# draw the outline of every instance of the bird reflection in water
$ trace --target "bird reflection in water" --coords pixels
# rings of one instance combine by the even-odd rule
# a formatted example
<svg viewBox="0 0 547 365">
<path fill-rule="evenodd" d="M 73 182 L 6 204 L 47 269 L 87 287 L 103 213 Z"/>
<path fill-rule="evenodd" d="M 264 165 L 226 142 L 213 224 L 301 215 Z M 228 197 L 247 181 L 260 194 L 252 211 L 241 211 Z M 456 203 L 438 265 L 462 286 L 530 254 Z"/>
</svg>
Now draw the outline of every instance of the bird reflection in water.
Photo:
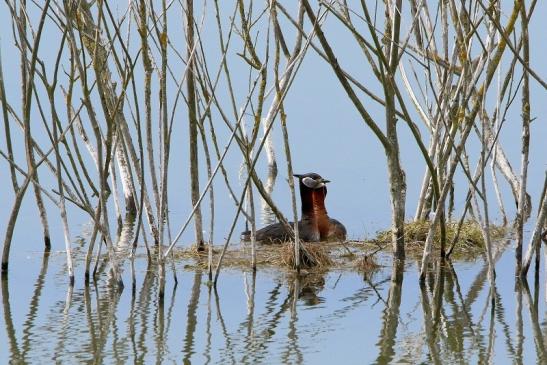
<svg viewBox="0 0 547 365">
<path fill-rule="evenodd" d="M 299 274 L 295 273 L 295 275 L 288 278 L 289 291 L 305 306 L 314 306 L 325 302 L 325 298 L 318 294 L 324 289 L 325 283 L 325 278 L 323 274 L 319 273 L 315 273 Z"/>
</svg>

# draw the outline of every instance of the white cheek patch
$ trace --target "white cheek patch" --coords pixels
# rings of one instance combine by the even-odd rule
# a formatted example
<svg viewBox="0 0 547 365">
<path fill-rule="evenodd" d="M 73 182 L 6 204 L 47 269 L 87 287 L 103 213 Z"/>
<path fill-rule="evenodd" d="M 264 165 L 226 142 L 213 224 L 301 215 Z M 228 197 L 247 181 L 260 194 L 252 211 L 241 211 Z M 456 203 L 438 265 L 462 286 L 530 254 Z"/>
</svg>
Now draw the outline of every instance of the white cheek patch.
<svg viewBox="0 0 547 365">
<path fill-rule="evenodd" d="M 317 182 L 313 179 L 309 177 L 306 177 L 302 179 L 302 183 L 306 186 L 313 189 L 317 187 Z"/>
</svg>

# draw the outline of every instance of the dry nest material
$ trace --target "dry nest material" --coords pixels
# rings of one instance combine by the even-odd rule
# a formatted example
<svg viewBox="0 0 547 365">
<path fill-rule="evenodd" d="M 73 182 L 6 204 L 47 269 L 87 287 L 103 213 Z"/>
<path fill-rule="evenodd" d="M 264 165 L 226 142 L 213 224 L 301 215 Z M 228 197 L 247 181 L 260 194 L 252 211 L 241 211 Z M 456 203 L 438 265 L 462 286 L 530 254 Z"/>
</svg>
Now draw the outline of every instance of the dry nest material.
<svg viewBox="0 0 547 365">
<path fill-rule="evenodd" d="M 333 261 L 331 259 L 328 252 L 323 245 L 315 243 L 300 243 L 300 264 L 302 268 L 315 268 L 320 269 L 332 266 Z M 296 267 L 295 258 L 295 245 L 291 242 L 282 245 L 280 258 L 283 265 L 289 267 Z"/>
<path fill-rule="evenodd" d="M 309 271 L 322 272 L 333 269 L 354 269 L 365 270 L 379 268 L 375 265 L 366 267 L 361 264 L 361 259 L 370 262 L 374 262 L 372 252 L 378 251 L 378 246 L 367 242 L 353 241 L 340 242 L 301 243 L 300 259 L 302 268 Z M 263 268 L 294 268 L 294 243 L 289 242 L 280 244 L 256 244 L 256 258 L 257 266 Z M 251 267 L 251 247 L 249 243 L 243 243 L 230 245 L 223 259 L 223 267 L 241 269 L 247 269 Z M 207 268 L 208 255 L 207 251 L 198 251 L 194 248 L 185 249 L 181 248 L 174 251 L 175 259 L 182 259 L 188 261 L 187 268 L 193 268 L 198 267 Z M 216 266 L 222 247 L 213 247 L 213 265 Z"/>
<path fill-rule="evenodd" d="M 460 229 L 457 240 L 454 247 L 454 255 L 459 256 L 469 254 L 475 254 L 484 250 L 484 241 L 483 234 L 478 222 L 469 220 L 463 223 Z M 429 230 L 430 222 L 421 220 L 405 223 L 405 249 L 411 253 L 415 251 L 421 252 Z M 492 241 L 499 241 L 506 235 L 507 231 L 506 227 L 490 224 L 490 236 Z M 458 222 L 446 222 L 446 232 L 447 250 L 453 241 L 458 229 Z M 376 237 L 372 241 L 380 243 L 391 242 L 391 231 L 387 230 L 378 232 Z M 437 248 L 440 244 L 440 226 L 434 231 L 434 236 L 433 243 Z"/>
<path fill-rule="evenodd" d="M 392 260 L 389 254 L 391 247 L 391 231 L 383 231 L 378 233 L 376 238 L 368 241 L 339 241 L 315 243 L 302 243 L 300 255 L 301 267 L 309 271 L 320 272 L 339 269 L 344 270 L 356 270 L 360 272 L 373 272 Z M 280 244 L 256 244 L 256 260 L 258 268 L 287 268 L 292 269 L 294 265 L 294 247 L 293 243 L 288 242 Z M 480 227 L 476 222 L 468 221 L 463 224 L 452 257 L 459 259 L 473 259 L 484 250 L 483 238 Z M 417 257 L 421 255 L 429 227 L 429 222 L 424 221 L 405 223 L 405 249 L 407 253 Z M 231 244 L 226 253 L 223 260 L 223 268 L 246 269 L 251 268 L 251 246 L 249 242 L 238 244 Z M 198 251 L 194 248 L 181 248 L 174 251 L 175 258 L 185 260 L 187 268 L 207 268 L 208 256 L 208 251 Z M 504 227 L 490 225 L 492 242 L 499 241 L 507 233 Z M 449 222 L 447 226 L 447 241 L 449 245 L 457 231 L 457 223 Z M 217 246 L 213 248 L 213 266 L 217 264 L 222 248 Z M 440 233 L 436 231 L 434 244 L 438 246 Z"/>
</svg>

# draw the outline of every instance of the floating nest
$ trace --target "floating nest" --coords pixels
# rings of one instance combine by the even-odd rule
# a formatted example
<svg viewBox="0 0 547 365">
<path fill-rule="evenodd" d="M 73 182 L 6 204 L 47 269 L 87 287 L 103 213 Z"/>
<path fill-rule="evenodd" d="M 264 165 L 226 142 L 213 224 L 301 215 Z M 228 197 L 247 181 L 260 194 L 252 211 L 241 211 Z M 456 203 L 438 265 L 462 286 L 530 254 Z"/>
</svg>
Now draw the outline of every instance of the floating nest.
<svg viewBox="0 0 547 365">
<path fill-rule="evenodd" d="M 378 232 L 375 238 L 363 241 L 338 241 L 314 243 L 301 243 L 300 258 L 301 268 L 309 272 L 323 272 L 331 270 L 354 270 L 360 272 L 371 272 L 375 271 L 391 262 L 391 232 L 387 230 Z M 258 268 L 291 269 L 295 268 L 294 255 L 294 246 L 292 242 L 272 244 L 256 244 L 256 264 Z M 477 222 L 467 221 L 461 227 L 458 240 L 455 245 L 452 257 L 465 260 L 474 259 L 484 252 L 484 242 L 481 229 Z M 405 251 L 411 256 L 419 258 L 422 253 L 430 224 L 427 220 L 405 223 Z M 230 244 L 223 259 L 223 267 L 228 268 L 248 270 L 251 266 L 252 251 L 250 242 Z M 186 267 L 190 269 L 201 268 L 207 268 L 208 262 L 208 250 L 198 251 L 195 247 L 175 249 L 173 253 L 174 257 L 186 261 Z M 500 242 L 507 232 L 506 228 L 498 226 L 490 225 L 491 238 L 494 243 Z M 457 222 L 448 222 L 446 234 L 448 250 L 457 230 Z M 439 252 L 440 231 L 436 230 L 434 238 L 434 255 Z M 215 246 L 213 250 L 213 264 L 215 267 L 223 247 Z"/>
<path fill-rule="evenodd" d="M 335 241 L 331 242 L 309 243 L 301 242 L 300 257 L 301 268 L 309 272 L 322 272 L 339 269 L 352 270 L 358 267 L 359 258 L 369 255 L 374 251 L 378 251 L 378 246 L 374 243 L 358 241 Z M 294 243 L 289 242 L 277 244 L 256 244 L 256 263 L 258 268 L 280 268 L 291 269 L 295 268 L 294 255 Z M 230 245 L 223 259 L 223 267 L 238 269 L 247 269 L 251 267 L 252 252 L 250 242 Z M 208 261 L 208 251 L 198 251 L 194 248 L 182 248 L 173 250 L 174 258 L 188 261 L 185 268 L 192 269 L 198 267 L 207 269 Z M 213 249 L 213 265 L 216 265 L 223 248 L 216 245 Z"/>
<path fill-rule="evenodd" d="M 464 258 L 470 255 L 475 256 L 483 252 L 485 245 L 482 230 L 478 222 L 470 220 L 464 222 L 460 228 L 457 241 L 455 242 L 453 256 L 460 258 Z M 430 223 L 429 221 L 421 220 L 405 223 L 405 250 L 411 254 L 421 254 L 428 234 Z M 504 238 L 507 234 L 507 227 L 490 224 L 490 237 L 492 242 L 498 242 Z M 449 249 L 458 231 L 458 222 L 446 222 L 446 238 L 447 250 Z M 378 231 L 376 236 L 372 241 L 380 244 L 391 243 L 391 230 Z M 437 227 L 434 233 L 433 244 L 435 248 L 440 248 L 440 227 Z"/>
</svg>

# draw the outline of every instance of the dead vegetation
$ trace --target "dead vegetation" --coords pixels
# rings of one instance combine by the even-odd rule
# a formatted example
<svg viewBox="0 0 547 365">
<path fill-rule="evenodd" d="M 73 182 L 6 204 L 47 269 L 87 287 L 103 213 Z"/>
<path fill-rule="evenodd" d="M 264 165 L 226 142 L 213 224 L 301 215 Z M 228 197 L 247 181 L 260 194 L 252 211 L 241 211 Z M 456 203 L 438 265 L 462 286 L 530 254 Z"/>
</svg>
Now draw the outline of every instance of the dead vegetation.
<svg viewBox="0 0 547 365">
<path fill-rule="evenodd" d="M 359 259 L 377 250 L 377 245 L 369 242 L 359 241 L 351 241 L 341 242 L 305 243 L 301 243 L 301 254 L 300 259 L 302 267 L 305 271 L 321 272 L 339 269 L 351 270 L 358 267 Z M 256 263 L 258 268 L 294 269 L 294 244 L 289 242 L 281 244 L 264 244 L 256 246 Z M 233 246 L 227 250 L 223 263 L 226 268 L 243 269 L 251 267 L 251 248 L 248 242 Z M 182 248 L 174 251 L 175 259 L 188 260 L 187 268 L 207 268 L 207 253 L 199 252 L 194 249 L 186 249 Z M 220 253 L 221 248 L 215 246 L 213 250 L 214 255 Z"/>
<path fill-rule="evenodd" d="M 332 266 L 333 262 L 330 257 L 326 247 L 320 244 L 314 243 L 300 243 L 300 262 L 301 268 L 315 268 L 320 270 Z M 282 245 L 280 255 L 282 265 L 290 268 L 294 268 L 296 264 L 295 262 L 294 243 L 290 242 Z"/>
<path fill-rule="evenodd" d="M 454 247 L 454 256 L 461 257 L 467 254 L 476 254 L 484 251 L 484 240 L 482 232 L 478 222 L 470 220 L 468 220 L 463 223 L 458 232 L 458 222 L 446 222 L 446 236 L 447 244 L 450 246 L 457 234 L 458 236 Z M 430 226 L 430 222 L 425 220 L 419 220 L 405 223 L 405 239 L 406 245 L 405 249 L 411 254 L 415 253 L 419 254 L 423 248 L 428 232 Z M 491 241 L 500 241 L 507 233 L 507 227 L 492 225 L 491 223 L 490 228 Z M 378 231 L 376 236 L 372 241 L 381 244 L 391 242 L 391 231 Z M 433 246 L 438 248 L 440 244 L 440 230 L 438 226 L 434 234 Z"/>
<path fill-rule="evenodd" d="M 315 243 L 302 243 L 300 260 L 303 268 L 309 272 L 323 272 L 331 270 L 355 270 L 361 272 L 371 272 L 385 266 L 391 255 L 385 255 L 391 251 L 390 231 L 379 231 L 375 238 L 363 240 L 339 241 Z M 294 268 L 294 244 L 289 242 L 281 244 L 264 244 L 256 246 L 256 263 L 258 268 L 287 269 Z M 480 228 L 476 222 L 466 221 L 461 227 L 452 257 L 459 260 L 475 258 L 484 252 L 484 242 Z M 427 221 L 417 221 L 406 223 L 405 230 L 406 251 L 411 257 L 420 256 L 429 226 Z M 227 251 L 224 260 L 225 267 L 236 269 L 246 269 L 251 267 L 251 247 L 249 243 L 233 244 Z M 197 251 L 194 247 L 177 249 L 174 253 L 175 259 L 186 260 L 188 269 L 199 267 L 207 269 L 207 252 Z M 507 229 L 500 226 L 490 226 L 493 242 L 499 241 L 506 235 Z M 447 223 L 447 243 L 453 242 L 457 229 L 457 223 Z M 221 252 L 221 247 L 214 247 L 212 252 L 215 256 Z M 434 245 L 438 247 L 440 234 L 437 230 Z"/>
</svg>

